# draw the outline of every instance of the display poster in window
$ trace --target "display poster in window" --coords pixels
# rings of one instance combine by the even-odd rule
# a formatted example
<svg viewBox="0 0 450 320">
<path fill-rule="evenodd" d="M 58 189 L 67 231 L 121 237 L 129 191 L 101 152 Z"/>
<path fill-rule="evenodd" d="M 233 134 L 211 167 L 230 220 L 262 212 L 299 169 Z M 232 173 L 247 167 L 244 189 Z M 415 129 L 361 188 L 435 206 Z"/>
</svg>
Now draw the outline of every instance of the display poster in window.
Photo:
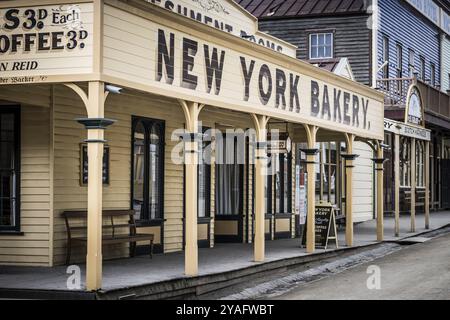
<svg viewBox="0 0 450 320">
<path fill-rule="evenodd" d="M 330 240 L 333 240 L 335 243 L 337 249 L 338 247 L 337 234 L 336 220 L 333 206 L 329 203 L 318 203 L 315 208 L 315 242 L 316 248 L 327 249 Z M 306 229 L 305 227 L 302 237 L 302 246 L 306 246 Z"/>
<path fill-rule="evenodd" d="M 88 146 L 85 144 L 81 144 L 81 175 L 80 182 L 82 186 L 88 185 Z M 109 185 L 110 181 L 110 147 L 105 145 L 104 147 L 103 162 L 102 177 L 104 185 Z"/>
</svg>

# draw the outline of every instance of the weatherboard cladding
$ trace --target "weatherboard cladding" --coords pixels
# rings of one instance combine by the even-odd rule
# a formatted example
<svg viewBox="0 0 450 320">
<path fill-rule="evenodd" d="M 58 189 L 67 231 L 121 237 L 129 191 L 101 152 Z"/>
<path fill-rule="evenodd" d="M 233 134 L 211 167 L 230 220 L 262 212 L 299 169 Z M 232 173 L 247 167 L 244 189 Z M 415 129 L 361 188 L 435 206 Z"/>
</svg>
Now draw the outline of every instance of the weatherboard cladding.
<svg viewBox="0 0 450 320">
<path fill-rule="evenodd" d="M 446 36 L 443 38 L 442 45 L 442 67 L 441 74 L 442 72 L 441 81 L 441 87 L 443 91 L 450 90 L 450 36 Z"/>
<path fill-rule="evenodd" d="M 397 77 L 396 70 L 396 46 L 399 42 L 403 48 L 403 77 L 408 77 L 409 69 L 408 61 L 409 49 L 415 50 L 415 67 L 418 72 L 420 63 L 420 56 L 425 57 L 426 67 L 426 78 L 430 80 L 430 63 L 434 63 L 436 72 L 435 77 L 438 82 L 440 78 L 440 41 L 438 28 L 425 18 L 415 14 L 415 10 L 408 4 L 397 0 L 383 0 L 378 2 L 380 14 L 380 27 L 378 41 L 378 65 L 383 64 L 383 36 L 387 36 L 389 40 L 389 52 L 390 58 L 389 71 L 389 75 L 392 79 Z M 383 77 L 380 71 L 378 78 Z"/>
<path fill-rule="evenodd" d="M 364 0 L 237 0 L 235 1 L 259 19 L 272 18 L 286 18 L 300 16 L 335 15 L 338 14 L 350 14 L 361 13 L 365 11 L 369 2 Z"/>
<path fill-rule="evenodd" d="M 371 40 L 371 31 L 368 27 L 369 16 L 365 14 L 354 16 L 324 17 L 320 19 L 312 18 L 274 19 L 276 20 L 260 20 L 259 24 L 261 30 L 267 32 L 276 37 L 289 42 L 297 46 L 297 58 L 305 60 L 309 59 L 309 48 L 308 39 L 310 33 L 322 30 L 332 30 L 334 33 L 334 58 L 348 58 L 356 81 L 370 85 L 370 76 L 371 56 L 370 52 Z"/>
</svg>

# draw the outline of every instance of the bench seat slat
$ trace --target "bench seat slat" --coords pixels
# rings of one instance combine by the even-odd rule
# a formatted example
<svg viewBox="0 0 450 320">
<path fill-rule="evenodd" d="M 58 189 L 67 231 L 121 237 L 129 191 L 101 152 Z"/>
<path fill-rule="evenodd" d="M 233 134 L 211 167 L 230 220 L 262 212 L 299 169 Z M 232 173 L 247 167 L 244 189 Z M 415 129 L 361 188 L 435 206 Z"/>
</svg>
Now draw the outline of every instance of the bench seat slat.
<svg viewBox="0 0 450 320">
<path fill-rule="evenodd" d="M 135 226 L 132 224 L 119 224 L 117 225 L 103 225 L 102 228 L 105 229 L 122 228 L 127 228 Z M 69 228 L 73 231 L 85 231 L 87 230 L 87 226 L 77 226 L 75 227 L 71 227 Z"/>
<path fill-rule="evenodd" d="M 105 244 L 122 243 L 140 241 L 149 240 L 153 240 L 155 235 L 151 234 L 138 234 L 133 236 L 125 235 L 119 235 L 114 237 L 108 236 L 102 238 L 102 242 Z M 87 242 L 87 237 L 75 237 L 71 239 L 74 241 Z"/>
</svg>

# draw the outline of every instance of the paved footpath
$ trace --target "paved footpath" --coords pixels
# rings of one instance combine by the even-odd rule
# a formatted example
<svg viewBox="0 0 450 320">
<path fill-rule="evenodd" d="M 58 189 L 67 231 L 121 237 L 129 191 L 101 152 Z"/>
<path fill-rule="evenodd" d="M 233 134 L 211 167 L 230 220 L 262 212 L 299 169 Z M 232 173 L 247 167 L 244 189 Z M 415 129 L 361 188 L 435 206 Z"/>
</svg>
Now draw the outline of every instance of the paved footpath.
<svg viewBox="0 0 450 320">
<path fill-rule="evenodd" d="M 439 299 L 450 300 L 450 233 L 423 243 L 407 247 L 401 250 L 376 260 L 347 270 L 343 272 L 318 281 L 296 287 L 286 293 L 276 297 L 276 299 L 294 299 L 299 300 L 332 299 Z M 368 290 L 367 281 L 370 276 L 367 272 L 370 265 L 375 265 L 380 268 L 381 280 L 379 290 Z"/>
</svg>

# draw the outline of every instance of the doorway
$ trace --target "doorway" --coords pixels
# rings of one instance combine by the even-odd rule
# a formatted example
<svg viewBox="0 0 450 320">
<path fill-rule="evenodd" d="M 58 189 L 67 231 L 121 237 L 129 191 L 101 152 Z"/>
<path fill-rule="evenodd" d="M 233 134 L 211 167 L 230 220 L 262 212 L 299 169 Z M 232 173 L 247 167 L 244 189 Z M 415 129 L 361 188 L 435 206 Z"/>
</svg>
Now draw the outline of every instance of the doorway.
<svg viewBox="0 0 450 320">
<path fill-rule="evenodd" d="M 153 233 L 155 236 L 155 252 L 163 252 L 164 212 L 164 166 L 165 144 L 165 125 L 164 121 L 139 117 L 133 117 L 132 124 L 132 166 L 131 182 L 132 207 L 135 211 L 135 219 L 138 226 L 138 230 L 147 233 Z M 138 254 L 145 254 L 150 250 L 149 246 L 138 246 L 137 250 Z"/>
<path fill-rule="evenodd" d="M 441 186 L 442 208 L 445 209 L 449 209 L 450 207 L 450 159 L 441 159 L 440 164 L 441 177 L 441 181 L 442 185 Z"/>
<path fill-rule="evenodd" d="M 225 135 L 220 134 L 220 137 L 216 137 L 216 149 L 217 151 L 215 173 L 216 188 L 215 197 L 215 242 L 228 242 L 243 243 L 244 195 L 244 183 L 245 143 L 245 137 L 244 133 L 228 133 Z"/>
<path fill-rule="evenodd" d="M 17 107 L 0 107 L 0 232 L 20 232 L 20 201 L 19 197 L 20 193 L 20 109 Z"/>
</svg>

